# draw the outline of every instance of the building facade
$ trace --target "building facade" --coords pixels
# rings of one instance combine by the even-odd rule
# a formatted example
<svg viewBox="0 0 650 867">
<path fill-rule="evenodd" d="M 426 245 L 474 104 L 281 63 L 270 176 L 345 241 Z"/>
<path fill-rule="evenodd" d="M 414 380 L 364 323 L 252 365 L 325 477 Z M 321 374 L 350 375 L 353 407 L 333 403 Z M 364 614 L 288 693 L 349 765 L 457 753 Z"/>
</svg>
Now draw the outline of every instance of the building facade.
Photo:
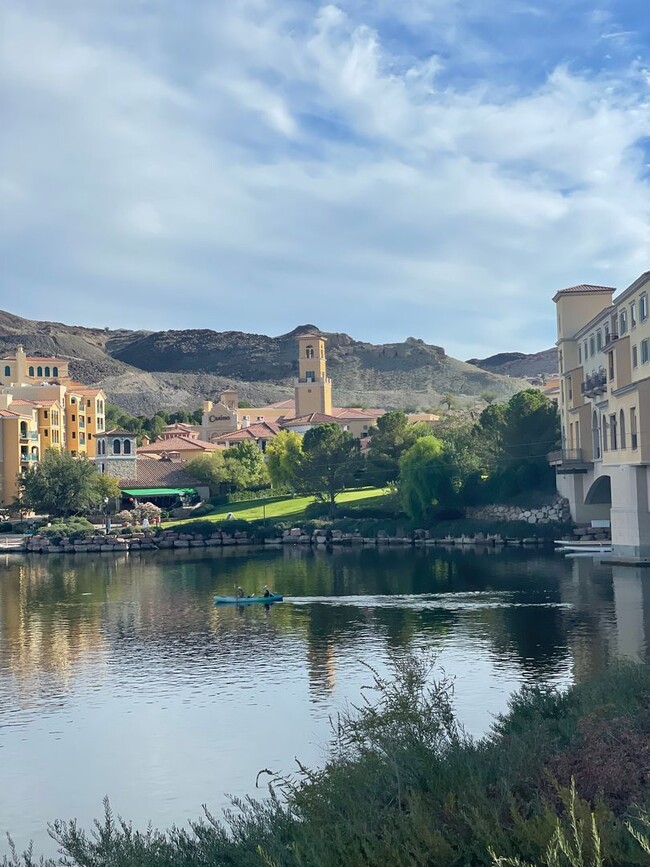
<svg viewBox="0 0 650 867">
<path fill-rule="evenodd" d="M 572 515 L 575 521 L 611 520 L 613 550 L 616 555 L 633 558 L 650 557 L 650 312 L 650 272 L 646 272 L 616 297 L 613 287 L 581 285 L 559 291 L 554 298 L 557 315 L 557 342 L 560 379 L 559 407 L 562 433 L 562 451 L 548 455 L 556 470 L 558 491 L 569 500 Z"/>
</svg>

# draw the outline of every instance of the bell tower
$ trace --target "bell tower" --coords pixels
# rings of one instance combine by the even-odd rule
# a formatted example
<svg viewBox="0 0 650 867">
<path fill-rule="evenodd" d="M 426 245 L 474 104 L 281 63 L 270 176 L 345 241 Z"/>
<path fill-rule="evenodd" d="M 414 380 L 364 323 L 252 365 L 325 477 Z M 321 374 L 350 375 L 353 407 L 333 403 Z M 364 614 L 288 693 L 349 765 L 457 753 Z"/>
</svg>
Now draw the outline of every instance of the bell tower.
<svg viewBox="0 0 650 867">
<path fill-rule="evenodd" d="M 308 415 L 315 412 L 330 415 L 332 411 L 332 385 L 331 380 L 327 378 L 325 350 L 326 337 L 314 331 L 298 336 L 299 356 L 299 367 L 298 382 L 295 387 L 295 396 L 296 416 Z"/>
</svg>

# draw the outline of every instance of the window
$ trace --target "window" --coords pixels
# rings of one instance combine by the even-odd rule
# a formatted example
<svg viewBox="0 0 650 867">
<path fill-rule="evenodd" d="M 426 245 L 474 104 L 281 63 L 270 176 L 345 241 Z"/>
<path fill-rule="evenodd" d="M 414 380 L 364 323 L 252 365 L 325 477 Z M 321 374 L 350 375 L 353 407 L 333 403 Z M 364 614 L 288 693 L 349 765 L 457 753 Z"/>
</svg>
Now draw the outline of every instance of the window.
<svg viewBox="0 0 650 867">
<path fill-rule="evenodd" d="M 650 346 L 649 341 L 647 338 L 641 341 L 641 361 L 644 365 L 650 361 Z"/>
<path fill-rule="evenodd" d="M 113 442 L 113 455 L 117 455 L 121 454 L 121 444 L 120 440 L 116 439 Z"/>
<path fill-rule="evenodd" d="M 76 399 L 75 397 L 71 397 L 70 399 L 70 403 L 73 405 L 77 404 L 76 403 Z"/>
<path fill-rule="evenodd" d="M 589 339 L 590 354 L 591 356 L 595 355 L 595 338 L 593 334 L 592 334 Z"/>
<path fill-rule="evenodd" d="M 312 346 L 311 345 L 306 347 L 306 358 L 311 359 L 315 358 L 314 357 L 314 350 Z"/>
<path fill-rule="evenodd" d="M 579 343 L 577 348 L 578 350 L 578 363 L 581 364 L 582 362 L 582 355 L 581 346 Z"/>
<path fill-rule="evenodd" d="M 131 454 L 131 444 L 130 440 L 125 440 L 123 446 L 123 453 L 126 454 Z"/>
<path fill-rule="evenodd" d="M 614 378 L 614 374 L 615 370 L 614 365 L 614 352 L 610 351 L 608 354 L 608 377 L 611 382 Z"/>
<path fill-rule="evenodd" d="M 606 452 L 608 449 L 608 430 L 606 417 L 603 415 L 601 418 L 602 440 L 602 444 L 603 452 Z"/>
<path fill-rule="evenodd" d="M 589 356 L 588 349 L 588 343 L 586 339 L 583 344 L 583 349 L 584 357 L 585 361 Z"/>
<path fill-rule="evenodd" d="M 76 439 L 76 432 L 72 430 L 71 437 L 73 440 Z"/>
<path fill-rule="evenodd" d="M 625 418 L 625 414 L 622 408 L 619 415 L 619 430 L 620 448 L 625 450 L 626 446 L 626 441 Z"/>
<path fill-rule="evenodd" d="M 79 440 L 80 444 L 83 445 L 85 444 L 85 437 L 84 433 L 80 433 Z"/>
<path fill-rule="evenodd" d="M 315 371 L 306 371 L 306 381 L 309 382 L 315 382 Z"/>
<path fill-rule="evenodd" d="M 602 333 L 600 329 L 599 329 L 596 334 L 596 346 L 598 351 L 601 351 L 603 343 L 602 342 Z"/>
<path fill-rule="evenodd" d="M 87 416 L 86 419 L 86 424 L 90 425 L 92 422 L 92 420 L 90 416 Z"/>
<path fill-rule="evenodd" d="M 52 430 L 52 436 L 51 440 L 53 444 L 59 444 L 59 432 L 56 430 Z"/>
<path fill-rule="evenodd" d="M 45 378 L 46 377 L 50 377 L 50 367 L 48 366 L 47 365 L 44 369 Z"/>
<path fill-rule="evenodd" d="M 632 348 L 632 365 L 634 369 L 638 366 L 638 356 L 637 345 L 633 345 Z"/>
<path fill-rule="evenodd" d="M 630 305 L 630 322 L 632 328 L 636 327 L 637 323 L 636 312 L 636 305 L 634 301 Z"/>
<path fill-rule="evenodd" d="M 52 370 L 52 373 L 53 377 L 58 378 L 59 374 L 58 367 L 56 366 L 54 366 Z"/>
<path fill-rule="evenodd" d="M 638 446 L 637 423 L 636 408 L 632 407 L 630 410 L 630 423 L 631 443 L 631 447 L 634 451 Z"/>
<path fill-rule="evenodd" d="M 37 366 L 37 375 L 38 377 L 42 377 L 43 375 L 43 369 L 40 365 L 38 368 Z"/>
<path fill-rule="evenodd" d="M 641 322 L 647 320 L 648 316 L 648 298 L 646 293 L 643 293 L 639 299 L 639 311 Z"/>
<path fill-rule="evenodd" d="M 610 330 L 609 325 L 606 324 L 604 327 L 604 332 L 605 336 L 604 338 L 605 342 L 605 346 L 610 340 Z"/>
<path fill-rule="evenodd" d="M 627 311 L 623 309 L 620 311 L 619 318 L 619 335 L 622 336 L 626 333 L 628 329 L 627 316 Z"/>
<path fill-rule="evenodd" d="M 616 414 L 610 414 L 610 446 L 611 450 L 617 450 L 618 446 L 617 427 L 617 421 Z"/>
<path fill-rule="evenodd" d="M 572 386 L 572 378 L 570 375 L 567 380 L 568 393 L 568 397 L 569 401 L 572 401 L 573 397 Z"/>
<path fill-rule="evenodd" d="M 52 420 L 52 424 L 58 426 L 59 422 L 59 416 L 58 411 L 54 410 L 53 409 L 51 420 Z"/>
<path fill-rule="evenodd" d="M 71 421 L 74 422 L 76 421 L 76 416 L 77 415 L 73 414 L 71 416 Z"/>
<path fill-rule="evenodd" d="M 45 428 L 44 431 L 44 436 L 47 437 L 49 436 L 49 432 L 47 428 Z"/>
<path fill-rule="evenodd" d="M 11 369 L 9 365 L 6 365 L 5 368 L 5 376 L 8 377 L 11 375 Z"/>
</svg>

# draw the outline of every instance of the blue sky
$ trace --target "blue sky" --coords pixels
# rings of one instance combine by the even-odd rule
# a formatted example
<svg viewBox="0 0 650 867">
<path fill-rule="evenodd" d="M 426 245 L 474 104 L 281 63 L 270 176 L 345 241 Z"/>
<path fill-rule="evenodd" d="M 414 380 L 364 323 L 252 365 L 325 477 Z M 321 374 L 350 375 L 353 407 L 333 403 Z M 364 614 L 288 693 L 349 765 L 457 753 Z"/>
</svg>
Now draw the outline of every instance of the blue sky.
<svg viewBox="0 0 650 867">
<path fill-rule="evenodd" d="M 88 325 L 155 329 L 205 327 L 279 334 L 305 322 L 374 342 L 420 337 L 459 357 L 545 348 L 554 341 L 553 293 L 564 286 L 590 281 L 623 288 L 650 266 L 650 19 L 642 2 L 565 0 L 342 0 L 331 4 L 300 0 L 56 0 L 4 0 L 0 40 L 0 109 L 6 125 L 0 136 L 0 306 L 20 315 Z"/>
</svg>

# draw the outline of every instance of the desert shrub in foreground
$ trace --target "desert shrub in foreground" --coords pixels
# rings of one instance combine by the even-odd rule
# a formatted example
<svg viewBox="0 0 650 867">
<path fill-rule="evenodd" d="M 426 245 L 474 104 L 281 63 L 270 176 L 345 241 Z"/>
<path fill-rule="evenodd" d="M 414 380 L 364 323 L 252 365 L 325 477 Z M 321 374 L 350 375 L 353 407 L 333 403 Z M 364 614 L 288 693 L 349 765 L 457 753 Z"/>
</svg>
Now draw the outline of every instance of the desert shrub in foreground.
<svg viewBox="0 0 650 867">
<path fill-rule="evenodd" d="M 512 699 L 508 712 L 498 719 L 487 737 L 477 742 L 468 737 L 453 717 L 453 684 L 444 678 L 435 681 L 425 658 L 395 657 L 392 676 L 386 679 L 369 670 L 371 681 L 363 695 L 374 695 L 334 720 L 330 756 L 324 768 L 312 770 L 300 766 L 293 776 L 271 774 L 268 799 L 236 801 L 221 821 L 208 813 L 187 828 L 138 832 L 106 810 L 104 820 L 88 835 L 73 822 L 56 822 L 50 829 L 64 854 L 64 860 L 41 862 L 47 867 L 57 864 L 79 867 L 226 867 L 439 867 L 529 865 L 540 867 L 640 867 L 648 864 L 647 812 L 650 807 L 650 786 L 647 773 L 630 773 L 635 764 L 644 771 L 650 734 L 650 666 L 626 664 L 612 667 L 596 678 L 562 693 L 546 688 L 526 688 Z M 18 854 L 3 867 L 30 867 L 40 862 Z M 608 741 L 617 742 L 612 759 L 605 761 Z"/>
</svg>

